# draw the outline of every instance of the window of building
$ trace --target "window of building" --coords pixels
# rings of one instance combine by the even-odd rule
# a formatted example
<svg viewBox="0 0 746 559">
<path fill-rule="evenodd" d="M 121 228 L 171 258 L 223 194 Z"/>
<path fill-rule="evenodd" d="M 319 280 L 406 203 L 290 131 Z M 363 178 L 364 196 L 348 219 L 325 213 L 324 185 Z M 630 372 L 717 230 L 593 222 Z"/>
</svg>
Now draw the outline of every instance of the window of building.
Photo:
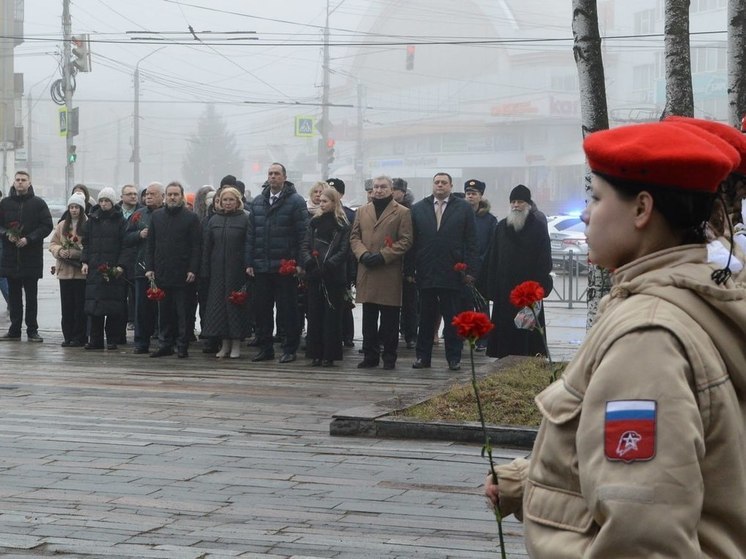
<svg viewBox="0 0 746 559">
<path fill-rule="evenodd" d="M 655 64 L 646 64 L 633 67 L 633 71 L 632 88 L 635 100 L 641 102 L 652 102 L 654 94 L 654 90 L 656 71 Z"/>
<path fill-rule="evenodd" d="M 694 13 L 707 11 L 711 11 L 721 9 L 725 9 L 727 6 L 727 0 L 691 0 L 690 7 L 690 13 Z"/>
<path fill-rule="evenodd" d="M 655 19 L 655 9 L 649 9 L 636 12 L 634 15 L 634 34 L 641 35 L 654 33 Z"/>
<path fill-rule="evenodd" d="M 717 46 L 707 47 L 696 47 L 691 49 L 691 62 L 692 74 L 710 72 L 725 71 L 726 67 L 726 49 L 724 44 L 722 48 Z"/>
</svg>

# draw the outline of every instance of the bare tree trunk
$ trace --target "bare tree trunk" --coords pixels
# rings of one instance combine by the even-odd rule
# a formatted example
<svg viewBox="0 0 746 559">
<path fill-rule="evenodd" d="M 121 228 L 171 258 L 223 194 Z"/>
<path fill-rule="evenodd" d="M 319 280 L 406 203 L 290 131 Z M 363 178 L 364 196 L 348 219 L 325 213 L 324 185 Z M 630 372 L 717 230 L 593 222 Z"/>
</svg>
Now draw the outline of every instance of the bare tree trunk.
<svg viewBox="0 0 746 559">
<path fill-rule="evenodd" d="M 729 0 L 728 9 L 728 85 L 729 119 L 732 125 L 740 127 L 742 118 L 746 115 L 746 3 L 742 0 Z"/>
<path fill-rule="evenodd" d="M 583 139 L 589 134 L 609 127 L 605 87 L 604 71 L 598 22 L 597 0 L 573 0 L 573 21 L 572 26 L 574 39 L 573 52 L 578 71 Z M 610 289 L 609 272 L 592 264 L 589 268 L 587 297 L 588 305 L 587 328 L 591 327 L 596 315 L 599 301 Z M 586 168 L 585 179 L 586 191 L 590 189 L 590 169 Z"/>
<path fill-rule="evenodd" d="M 689 12 L 690 0 L 665 0 L 665 62 L 666 84 L 666 103 L 664 115 L 693 116 L 694 113 L 689 36 Z"/>
</svg>

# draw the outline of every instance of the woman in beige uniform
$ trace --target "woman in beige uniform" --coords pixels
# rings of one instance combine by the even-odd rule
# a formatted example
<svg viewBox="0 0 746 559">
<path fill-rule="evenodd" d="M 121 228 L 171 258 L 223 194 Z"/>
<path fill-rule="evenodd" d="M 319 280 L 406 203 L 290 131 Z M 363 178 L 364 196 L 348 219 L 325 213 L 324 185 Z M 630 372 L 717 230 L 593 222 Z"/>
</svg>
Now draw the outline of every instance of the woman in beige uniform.
<svg viewBox="0 0 746 559">
<path fill-rule="evenodd" d="M 524 522 L 529 555 L 538 558 L 687 557 L 736 558 L 746 553 L 746 290 L 707 261 L 704 230 L 719 184 L 734 168 L 739 157 L 731 147 L 707 134 L 664 123 L 651 123 L 593 133 L 583 143 L 593 175 L 589 204 L 584 214 L 591 261 L 613 271 L 612 292 L 602 301 L 596 322 L 563 376 L 535 398 L 544 418 L 531 456 L 497 468 L 498 486 L 488 477 L 485 493 L 505 514 L 513 513 Z"/>
</svg>

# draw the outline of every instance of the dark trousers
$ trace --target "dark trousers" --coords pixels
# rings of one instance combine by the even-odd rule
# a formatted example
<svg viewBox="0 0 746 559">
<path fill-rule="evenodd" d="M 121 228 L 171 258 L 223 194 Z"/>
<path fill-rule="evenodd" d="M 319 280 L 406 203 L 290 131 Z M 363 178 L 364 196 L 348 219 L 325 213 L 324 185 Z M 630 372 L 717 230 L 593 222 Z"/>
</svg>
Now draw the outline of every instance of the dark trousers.
<svg viewBox="0 0 746 559">
<path fill-rule="evenodd" d="M 187 317 L 191 304 L 188 299 L 188 294 L 194 293 L 190 286 L 182 286 L 176 287 L 168 286 L 163 288 L 166 294 L 164 299 L 160 301 L 159 314 L 159 339 L 161 348 L 168 347 L 173 348 L 175 344 L 180 349 L 188 349 L 191 334 L 187 332 Z"/>
<path fill-rule="evenodd" d="M 400 329 L 406 342 L 415 342 L 417 338 L 418 324 L 418 292 L 415 282 L 410 282 L 404 279 L 402 286 L 402 301 L 400 325 Z"/>
<path fill-rule="evenodd" d="M 344 286 L 328 284 L 325 294 L 320 281 L 311 279 L 308 283 L 307 300 L 307 319 L 308 323 L 306 341 L 306 354 L 308 358 L 332 361 L 342 359 L 342 323 Z"/>
<path fill-rule="evenodd" d="M 363 338 L 363 352 L 365 361 L 372 364 L 379 362 L 380 345 L 383 345 L 382 359 L 385 364 L 394 364 L 397 358 L 398 340 L 398 331 L 400 307 L 374 304 L 375 303 L 363 303 L 363 318 L 362 322 Z M 380 329 L 379 326 L 379 316 L 380 318 Z"/>
<path fill-rule="evenodd" d="M 255 297 L 257 346 L 263 351 L 271 351 L 273 347 L 273 328 L 274 324 L 273 310 L 276 303 L 277 309 L 277 328 L 284 336 L 282 344 L 283 353 L 296 354 L 299 345 L 300 335 L 297 300 L 298 301 L 297 278 L 293 276 L 285 276 L 275 273 L 258 273 L 255 277 Z"/>
<path fill-rule="evenodd" d="M 158 312 L 158 302 L 147 299 L 146 292 L 150 284 L 147 278 L 135 278 L 135 296 L 136 306 L 134 339 L 136 348 L 149 350 L 150 341 L 156 327 Z"/>
<path fill-rule="evenodd" d="M 427 363 L 431 361 L 433 342 L 435 331 L 435 322 L 439 312 L 442 316 L 444 327 L 445 350 L 446 358 L 449 362 L 455 361 L 460 362 L 462 352 L 463 342 L 456 334 L 455 329 L 451 323 L 454 316 L 463 310 L 463 298 L 460 292 L 455 290 L 441 289 L 421 289 L 419 293 L 420 309 L 419 330 L 416 345 L 416 357 Z"/>
<path fill-rule="evenodd" d="M 347 301 L 343 301 L 342 320 L 342 338 L 345 343 L 349 344 L 353 342 L 355 333 L 353 312 Z"/>
<path fill-rule="evenodd" d="M 86 339 L 87 319 L 84 310 L 86 279 L 63 279 L 59 281 L 61 306 L 61 328 L 65 342 L 73 342 L 85 343 Z"/>
<path fill-rule="evenodd" d="M 121 325 L 124 321 L 126 325 L 126 316 L 112 315 L 104 316 L 89 316 L 89 326 L 90 338 L 89 343 L 94 346 L 104 346 L 104 333 L 109 344 L 117 344 L 119 340 Z"/>
<path fill-rule="evenodd" d="M 127 322 L 130 323 L 130 322 L 134 324 L 135 318 L 136 309 L 135 296 L 135 287 L 134 282 L 129 284 L 128 283 L 127 294 Z"/>
<path fill-rule="evenodd" d="M 20 278 L 8 278 L 9 294 L 9 300 L 8 304 L 11 324 L 8 333 L 14 337 L 20 337 L 22 329 L 22 324 L 24 317 L 23 296 L 25 295 L 26 306 L 25 313 L 25 321 L 27 330 L 27 334 L 34 334 L 38 333 L 38 324 L 37 320 L 38 306 L 38 278 L 22 277 Z"/>
</svg>

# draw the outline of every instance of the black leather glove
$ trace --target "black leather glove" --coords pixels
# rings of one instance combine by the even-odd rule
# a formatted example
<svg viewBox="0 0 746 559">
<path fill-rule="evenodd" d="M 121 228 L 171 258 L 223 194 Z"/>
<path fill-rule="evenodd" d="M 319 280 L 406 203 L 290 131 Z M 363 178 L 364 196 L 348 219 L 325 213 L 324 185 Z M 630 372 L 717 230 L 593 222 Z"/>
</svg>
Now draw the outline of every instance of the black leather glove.
<svg viewBox="0 0 746 559">
<path fill-rule="evenodd" d="M 361 257 L 361 261 L 363 265 L 370 268 L 374 268 L 385 264 L 385 260 L 383 256 L 379 253 L 371 253 L 367 252 Z"/>
</svg>

